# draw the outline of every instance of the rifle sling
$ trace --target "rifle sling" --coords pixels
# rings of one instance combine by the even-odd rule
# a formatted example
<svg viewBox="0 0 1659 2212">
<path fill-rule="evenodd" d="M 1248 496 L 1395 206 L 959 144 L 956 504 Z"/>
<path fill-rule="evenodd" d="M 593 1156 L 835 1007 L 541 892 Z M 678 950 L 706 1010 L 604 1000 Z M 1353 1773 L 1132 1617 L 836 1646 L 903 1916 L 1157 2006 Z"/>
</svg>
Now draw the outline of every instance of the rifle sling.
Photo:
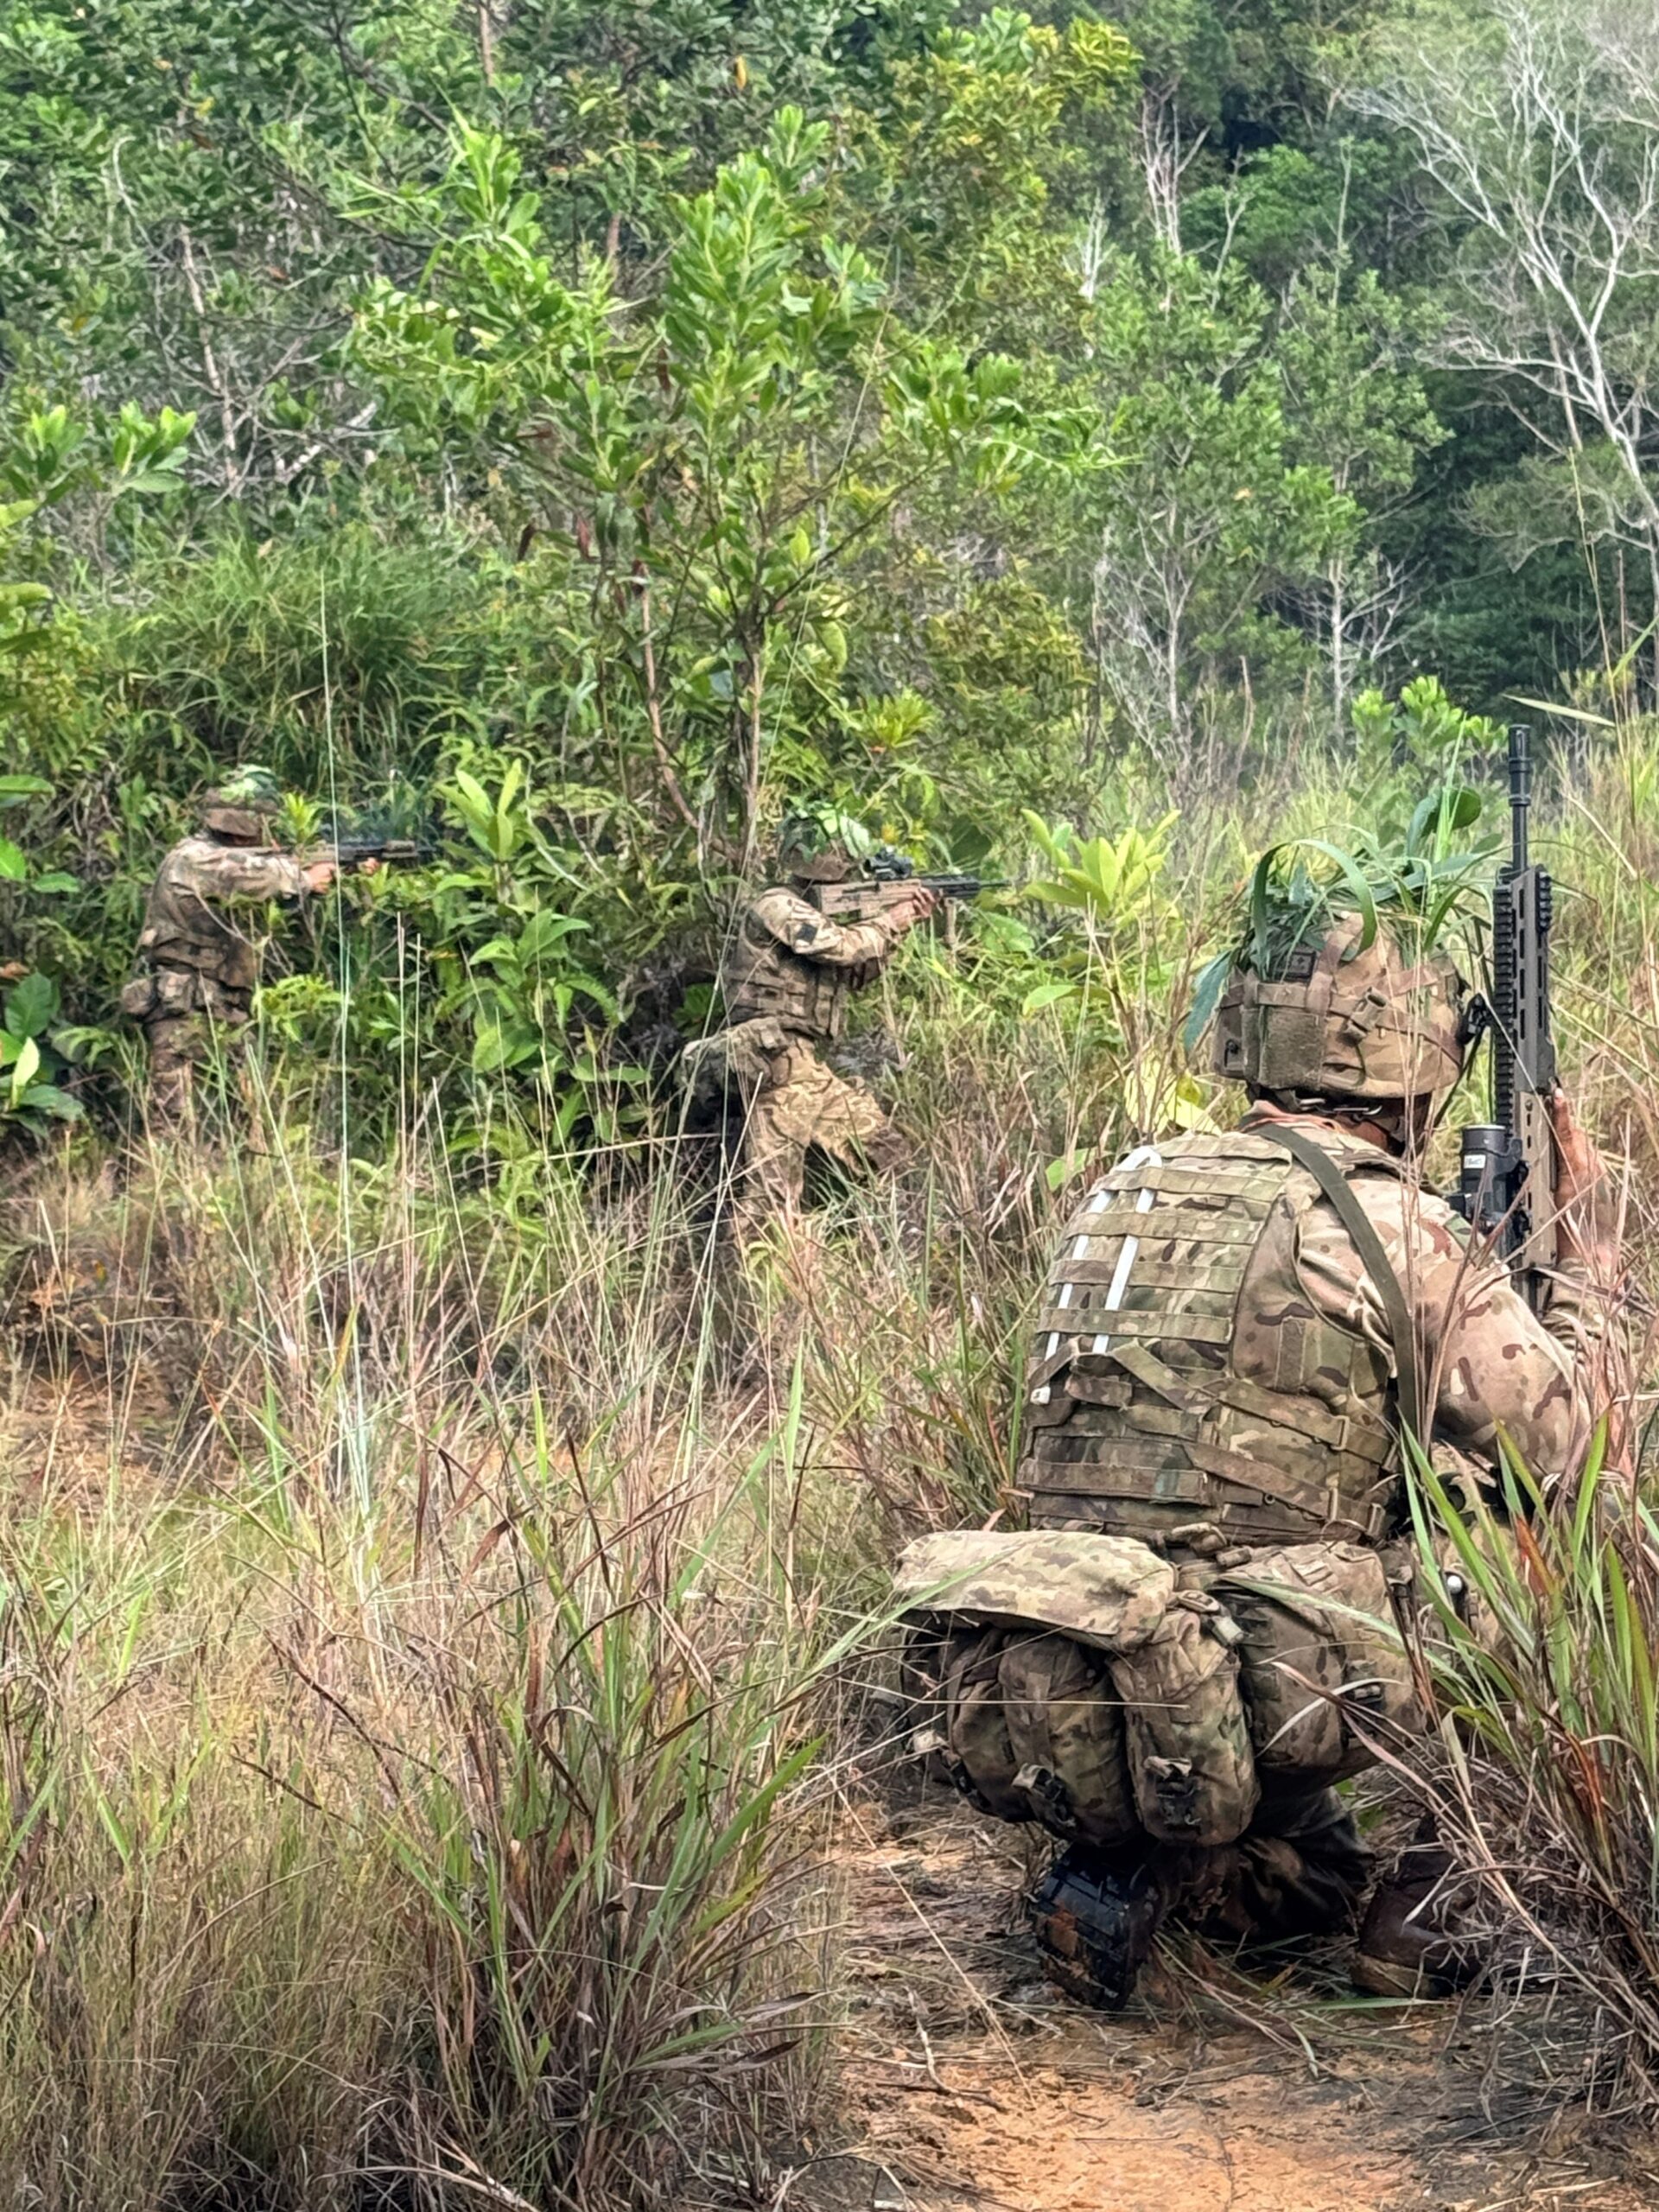
<svg viewBox="0 0 1659 2212">
<path fill-rule="evenodd" d="M 1249 1133 L 1277 1145 L 1312 1176 L 1343 1224 L 1381 1300 L 1389 1326 L 1396 1370 L 1396 1403 L 1405 1452 L 1404 1435 L 1408 1434 L 1427 1446 L 1420 1387 L 1416 1332 L 1408 1300 L 1381 1238 L 1338 1164 L 1313 1141 L 1299 1130 L 1266 1122 L 1253 1126 Z"/>
</svg>

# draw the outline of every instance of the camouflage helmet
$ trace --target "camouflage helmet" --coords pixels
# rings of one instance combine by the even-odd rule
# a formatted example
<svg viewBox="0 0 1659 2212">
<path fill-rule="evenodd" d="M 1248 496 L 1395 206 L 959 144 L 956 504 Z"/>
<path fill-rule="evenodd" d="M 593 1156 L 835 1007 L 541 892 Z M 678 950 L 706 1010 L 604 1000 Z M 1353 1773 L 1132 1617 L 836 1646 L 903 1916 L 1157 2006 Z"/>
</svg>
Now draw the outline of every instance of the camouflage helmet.
<svg viewBox="0 0 1659 2212">
<path fill-rule="evenodd" d="M 1241 960 L 1230 978 L 1217 1009 L 1213 1062 L 1217 1073 L 1268 1093 L 1353 1101 L 1394 1101 L 1426 1096 L 1438 1103 L 1459 1079 L 1466 1051 L 1465 984 L 1451 957 L 1438 950 L 1412 959 L 1382 924 L 1366 944 L 1361 917 L 1354 913 L 1336 924 L 1323 938 L 1297 946 L 1265 976 Z"/>
<path fill-rule="evenodd" d="M 832 884 L 844 882 L 854 872 L 869 841 L 860 825 L 830 807 L 807 807 L 796 810 L 784 818 L 778 836 L 778 860 L 784 872 L 797 881 Z"/>
<path fill-rule="evenodd" d="M 254 841 L 264 836 L 269 818 L 279 810 L 281 791 L 270 770 L 257 765 L 245 765 L 204 796 L 200 815 L 201 826 L 208 834 Z"/>
</svg>

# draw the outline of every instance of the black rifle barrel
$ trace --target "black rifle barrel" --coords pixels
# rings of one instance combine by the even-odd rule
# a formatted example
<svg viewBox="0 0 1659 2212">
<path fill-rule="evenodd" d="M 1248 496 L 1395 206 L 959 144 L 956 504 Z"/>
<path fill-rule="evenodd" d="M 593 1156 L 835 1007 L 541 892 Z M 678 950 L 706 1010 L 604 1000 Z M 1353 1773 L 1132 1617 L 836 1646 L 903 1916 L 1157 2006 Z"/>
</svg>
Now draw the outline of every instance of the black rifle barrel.
<svg viewBox="0 0 1659 2212">
<path fill-rule="evenodd" d="M 1494 1122 L 1513 1128 L 1516 1126 L 1516 1044 L 1519 1022 L 1520 960 L 1513 887 L 1529 868 L 1528 817 L 1531 802 L 1530 730 L 1527 725 L 1516 724 L 1509 731 L 1509 788 L 1512 855 L 1508 867 L 1501 871 L 1493 905 L 1493 1001 L 1492 1054 Z"/>
<path fill-rule="evenodd" d="M 1515 723 L 1509 730 L 1509 772 L 1512 847 L 1511 866 L 1518 874 L 1529 866 L 1528 817 L 1531 803 L 1530 726 Z"/>
</svg>

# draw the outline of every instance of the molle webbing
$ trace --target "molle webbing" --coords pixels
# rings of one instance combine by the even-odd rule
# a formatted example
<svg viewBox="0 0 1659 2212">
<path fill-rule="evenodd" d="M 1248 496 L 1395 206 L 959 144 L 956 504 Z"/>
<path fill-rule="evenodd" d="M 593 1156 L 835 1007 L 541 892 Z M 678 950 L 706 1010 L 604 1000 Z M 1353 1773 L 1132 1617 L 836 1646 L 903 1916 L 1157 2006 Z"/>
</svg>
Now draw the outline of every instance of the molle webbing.
<svg viewBox="0 0 1659 2212">
<path fill-rule="evenodd" d="M 1223 1347 L 1230 1341 L 1236 1302 L 1271 1207 L 1284 1188 L 1289 1170 L 1274 1160 L 1150 1162 L 1125 1190 L 1098 1190 L 1071 1230 L 1049 1281 L 1050 1296 L 1039 1314 L 1036 1364 L 1029 1380 L 1038 1384 L 1077 1357 L 1135 1338 Z"/>
<path fill-rule="evenodd" d="M 1313 1308 L 1287 1256 L 1251 1274 L 1301 1154 L 1255 1130 L 1224 1141 L 1188 1138 L 1165 1156 L 1149 1151 L 1122 1163 L 1071 1224 L 1039 1315 L 1028 1388 L 1030 1440 L 1022 1475 L 1033 1495 L 1033 1519 L 1084 1520 L 1112 1532 L 1143 1534 L 1205 1519 L 1250 1536 L 1344 1529 L 1374 1536 L 1382 1524 L 1376 1495 L 1395 1449 L 1372 1351 Z M 1292 1374 L 1241 1374 L 1235 1366 L 1241 1298 L 1248 1278 L 1287 1319 L 1273 1348 Z M 1294 1228 L 1281 1211 L 1274 1252 L 1294 1253 Z M 1342 1185 L 1348 1206 L 1358 1211 L 1338 1165 L 1319 1154 L 1320 1163 Z"/>
<path fill-rule="evenodd" d="M 753 909 L 743 916 L 722 966 L 721 989 L 727 1022 L 733 1025 L 764 1018 L 779 1021 L 792 1033 L 833 1042 L 843 1033 L 851 985 L 851 970 L 801 957 L 780 942 Z"/>
</svg>

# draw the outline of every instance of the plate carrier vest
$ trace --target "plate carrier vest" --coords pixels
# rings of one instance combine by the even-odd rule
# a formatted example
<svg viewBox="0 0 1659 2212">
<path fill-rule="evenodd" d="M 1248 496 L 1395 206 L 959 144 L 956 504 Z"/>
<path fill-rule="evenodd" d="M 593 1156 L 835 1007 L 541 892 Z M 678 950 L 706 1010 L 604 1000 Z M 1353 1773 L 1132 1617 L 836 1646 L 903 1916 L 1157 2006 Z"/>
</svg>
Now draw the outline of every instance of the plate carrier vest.
<svg viewBox="0 0 1659 2212">
<path fill-rule="evenodd" d="M 250 1000 L 259 982 L 259 956 L 255 942 L 198 887 L 197 866 L 204 855 L 210 860 L 223 849 L 209 839 L 194 836 L 174 849 L 164 859 L 148 899 L 144 925 L 136 950 L 151 967 L 187 970 L 212 980 L 233 995 Z"/>
<path fill-rule="evenodd" d="M 803 958 L 791 952 L 760 917 L 769 900 L 794 902 L 791 893 L 768 890 L 745 913 L 722 969 L 721 988 L 728 1026 L 768 1016 L 795 1034 L 821 1041 L 837 1041 L 845 1029 L 849 998 L 861 971 Z"/>
<path fill-rule="evenodd" d="M 1026 1394 L 1027 1443 L 1020 1471 L 1033 1526 L 1084 1529 L 1160 1542 L 1202 1522 L 1246 1545 L 1305 1542 L 1318 1536 L 1376 1541 L 1385 1531 L 1397 1457 L 1391 1364 L 1383 1351 L 1317 1310 L 1296 1273 L 1297 1224 L 1321 1196 L 1313 1176 L 1265 1136 L 1236 1132 L 1185 1137 L 1133 1152 L 1097 1184 L 1069 1224 L 1038 1316 Z M 1376 1147 L 1319 1129 L 1316 1143 L 1348 1179 L 1401 1172 Z"/>
</svg>

